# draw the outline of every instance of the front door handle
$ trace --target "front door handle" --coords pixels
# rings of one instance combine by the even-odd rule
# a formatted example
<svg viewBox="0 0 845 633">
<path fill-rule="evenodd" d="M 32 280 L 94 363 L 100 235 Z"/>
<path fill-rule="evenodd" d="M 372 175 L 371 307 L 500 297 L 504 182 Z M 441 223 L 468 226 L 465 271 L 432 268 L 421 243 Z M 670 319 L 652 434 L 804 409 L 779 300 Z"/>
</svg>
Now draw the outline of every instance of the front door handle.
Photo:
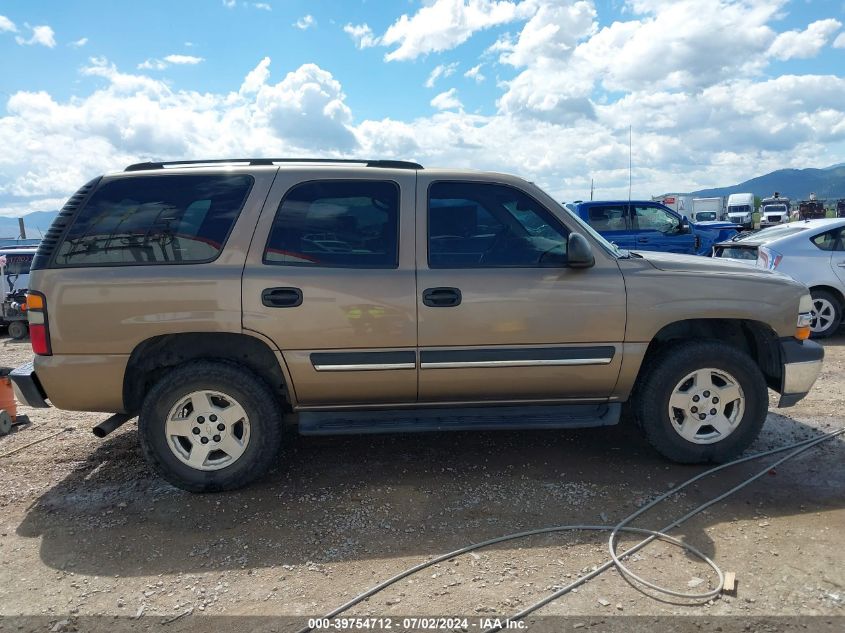
<svg viewBox="0 0 845 633">
<path fill-rule="evenodd" d="M 647 243 L 649 242 L 649 238 L 647 237 L 639 237 L 637 240 L 638 243 Z"/>
<path fill-rule="evenodd" d="M 845 268 L 845 261 L 842 261 L 837 264 L 838 267 Z"/>
<path fill-rule="evenodd" d="M 461 292 L 458 288 L 444 287 L 439 287 L 435 288 L 430 288 L 423 291 L 423 304 L 430 307 L 454 307 L 460 305 L 462 298 Z"/>
<path fill-rule="evenodd" d="M 277 288 L 268 288 L 263 290 L 261 296 L 263 305 L 272 308 L 295 307 L 301 305 L 303 301 L 302 289 L 290 287 L 279 287 Z"/>
</svg>

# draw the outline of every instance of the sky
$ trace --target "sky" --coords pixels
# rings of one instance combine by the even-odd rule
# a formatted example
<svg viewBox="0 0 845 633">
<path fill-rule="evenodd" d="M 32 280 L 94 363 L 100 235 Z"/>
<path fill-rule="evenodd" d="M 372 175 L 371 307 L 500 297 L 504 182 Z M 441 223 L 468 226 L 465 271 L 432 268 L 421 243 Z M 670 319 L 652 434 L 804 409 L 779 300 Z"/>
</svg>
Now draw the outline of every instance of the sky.
<svg viewBox="0 0 845 633">
<path fill-rule="evenodd" d="M 845 161 L 845 0 L 146 0 L 142 2 L 90 0 L 0 0 L 0 216 L 58 209 L 70 194 L 92 177 L 140 161 L 259 156 L 385 158 L 416 160 L 426 166 L 473 168 L 515 173 L 542 186 L 561 201 L 587 198 L 593 180 L 597 199 L 628 196 L 630 128 L 634 197 L 728 185 L 784 167 L 823 167 Z"/>
</svg>

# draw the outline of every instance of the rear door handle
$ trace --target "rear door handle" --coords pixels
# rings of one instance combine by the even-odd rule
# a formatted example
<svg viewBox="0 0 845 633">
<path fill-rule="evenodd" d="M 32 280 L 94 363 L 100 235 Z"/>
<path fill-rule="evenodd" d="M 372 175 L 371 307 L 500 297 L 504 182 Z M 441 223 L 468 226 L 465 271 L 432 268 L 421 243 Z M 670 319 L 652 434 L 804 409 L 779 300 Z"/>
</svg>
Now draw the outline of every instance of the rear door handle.
<svg viewBox="0 0 845 633">
<path fill-rule="evenodd" d="M 430 288 L 423 291 L 423 304 L 430 307 L 454 307 L 460 305 L 462 298 L 461 292 L 458 288 L 444 287 L 439 287 L 435 288 Z"/>
<path fill-rule="evenodd" d="M 268 288 L 262 291 L 262 302 L 264 306 L 273 308 L 294 307 L 301 305 L 303 301 L 302 289 L 290 287 L 280 287 L 278 288 Z"/>
<path fill-rule="evenodd" d="M 845 268 L 845 261 L 842 261 L 837 264 L 838 267 Z"/>
<path fill-rule="evenodd" d="M 637 240 L 638 243 L 647 243 L 649 242 L 649 238 L 647 237 L 639 237 Z"/>
</svg>

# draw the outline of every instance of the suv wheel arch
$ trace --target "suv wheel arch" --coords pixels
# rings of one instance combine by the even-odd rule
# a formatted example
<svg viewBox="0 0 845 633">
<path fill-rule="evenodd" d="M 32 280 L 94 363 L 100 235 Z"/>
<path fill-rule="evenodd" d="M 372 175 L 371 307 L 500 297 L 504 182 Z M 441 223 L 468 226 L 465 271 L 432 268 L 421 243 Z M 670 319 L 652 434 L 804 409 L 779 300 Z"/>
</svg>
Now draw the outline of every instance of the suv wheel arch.
<svg viewBox="0 0 845 633">
<path fill-rule="evenodd" d="M 274 393 L 279 395 L 280 404 L 285 412 L 290 411 L 292 400 L 286 373 L 274 349 L 264 340 L 246 333 L 216 332 L 192 332 L 158 336 L 142 341 L 132 350 L 124 376 L 123 399 L 126 412 L 132 414 L 138 413 L 146 395 L 164 372 L 190 361 L 202 359 L 235 363 L 249 369 L 263 379 Z"/>
</svg>

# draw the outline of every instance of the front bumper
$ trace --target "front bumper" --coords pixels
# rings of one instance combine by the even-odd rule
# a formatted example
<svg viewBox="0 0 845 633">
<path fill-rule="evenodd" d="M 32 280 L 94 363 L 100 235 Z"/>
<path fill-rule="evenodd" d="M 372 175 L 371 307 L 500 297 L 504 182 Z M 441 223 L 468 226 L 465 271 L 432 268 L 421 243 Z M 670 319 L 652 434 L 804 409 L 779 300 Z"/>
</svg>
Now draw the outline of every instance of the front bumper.
<svg viewBox="0 0 845 633">
<path fill-rule="evenodd" d="M 29 362 L 14 369 L 9 375 L 12 382 L 16 398 L 24 405 L 36 408 L 47 408 L 50 406 L 46 401 L 46 395 L 35 373 L 33 363 Z"/>
<path fill-rule="evenodd" d="M 781 408 L 792 406 L 804 398 L 813 386 L 821 370 L 824 356 L 824 347 L 812 341 L 801 341 L 790 339 L 781 339 L 782 364 L 781 397 L 777 407 Z"/>
</svg>

